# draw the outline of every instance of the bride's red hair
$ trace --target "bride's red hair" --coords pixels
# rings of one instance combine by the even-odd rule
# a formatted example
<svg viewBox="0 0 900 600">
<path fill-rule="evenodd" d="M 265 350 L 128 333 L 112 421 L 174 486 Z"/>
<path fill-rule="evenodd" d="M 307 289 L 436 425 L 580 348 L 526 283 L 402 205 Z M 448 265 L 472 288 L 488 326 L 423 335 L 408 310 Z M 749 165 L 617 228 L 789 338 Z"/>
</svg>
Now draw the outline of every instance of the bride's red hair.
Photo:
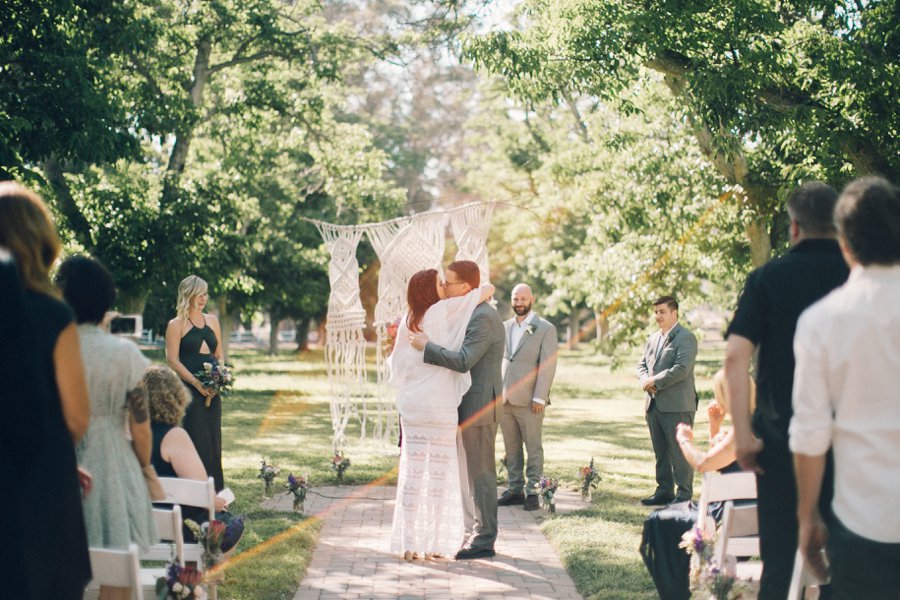
<svg viewBox="0 0 900 600">
<path fill-rule="evenodd" d="M 407 300 L 409 307 L 409 313 L 407 325 L 411 332 L 419 332 L 421 322 L 428 308 L 440 300 L 437 290 L 438 276 L 438 271 L 434 269 L 428 269 L 415 273 L 409 280 L 407 295 Z"/>
</svg>

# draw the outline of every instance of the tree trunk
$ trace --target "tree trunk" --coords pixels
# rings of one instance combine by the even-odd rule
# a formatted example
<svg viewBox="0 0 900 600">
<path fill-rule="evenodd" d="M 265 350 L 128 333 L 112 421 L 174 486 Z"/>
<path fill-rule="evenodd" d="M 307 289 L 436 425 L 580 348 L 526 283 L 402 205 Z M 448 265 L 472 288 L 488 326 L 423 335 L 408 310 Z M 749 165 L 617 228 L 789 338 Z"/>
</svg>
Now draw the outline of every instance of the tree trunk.
<svg viewBox="0 0 900 600">
<path fill-rule="evenodd" d="M 746 231 L 750 244 L 752 266 L 755 268 L 764 264 L 771 258 L 772 250 L 771 241 L 765 220 L 761 217 L 757 217 L 747 225 Z"/>
<path fill-rule="evenodd" d="M 222 338 L 221 342 L 223 346 L 223 355 L 227 357 L 229 353 L 230 337 L 233 328 L 234 320 L 233 315 L 229 313 L 227 298 L 223 295 L 217 299 L 217 306 L 219 313 L 220 326 Z"/>
<path fill-rule="evenodd" d="M 600 345 L 604 342 L 609 332 L 609 322 L 605 312 L 598 314 L 594 311 L 597 341 Z"/>
<path fill-rule="evenodd" d="M 580 323 L 579 310 L 573 307 L 571 308 L 567 328 L 567 348 L 571 350 L 577 348 L 580 328 Z"/>
<path fill-rule="evenodd" d="M 743 149 L 743 143 L 728 132 L 720 128 L 718 133 L 720 137 L 729 138 L 731 150 L 724 150 L 715 143 L 715 136 L 709 125 L 698 116 L 689 114 L 689 120 L 694 130 L 694 134 L 702 153 L 716 169 L 729 183 L 741 186 L 743 193 L 743 200 L 752 207 L 757 216 L 748 226 L 746 230 L 751 251 L 751 258 L 754 268 L 763 264 L 771 257 L 771 243 L 763 215 L 766 207 L 773 205 L 772 198 L 776 192 L 775 187 L 752 182 L 746 158 Z M 687 78 L 678 75 L 667 74 L 664 79 L 671 92 L 676 96 L 684 94 L 687 89 Z"/>
<path fill-rule="evenodd" d="M 309 352 L 309 345 L 308 338 L 311 320 L 308 318 L 304 318 L 304 319 L 296 321 L 295 327 L 296 333 L 295 341 L 297 342 L 297 352 Z"/>
<path fill-rule="evenodd" d="M 275 312 L 270 311 L 269 316 L 270 324 L 268 356 L 273 356 L 277 354 L 279 341 L 278 339 L 279 327 L 281 319 L 277 316 Z"/>
<path fill-rule="evenodd" d="M 91 226 L 78 207 L 70 191 L 64 176 L 64 170 L 55 157 L 50 157 L 43 161 L 42 169 L 53 190 L 57 201 L 56 205 L 60 212 L 66 220 L 69 230 L 73 232 L 79 243 L 89 252 L 93 253 L 95 246 L 91 236 Z"/>
<path fill-rule="evenodd" d="M 127 314 L 143 314 L 149 294 L 149 292 L 142 291 L 134 294 L 120 293 L 118 296 L 117 302 L 120 312 Z"/>
<path fill-rule="evenodd" d="M 177 201 L 177 193 L 182 175 L 186 165 L 193 136 L 193 132 L 196 122 L 196 118 L 183 125 L 180 131 L 176 132 L 176 139 L 169 158 L 163 184 L 162 196 L 163 204 Z M 196 108 L 201 107 L 203 102 L 203 93 L 209 77 L 209 64 L 211 52 L 211 40 L 207 37 L 198 41 L 191 83 L 189 89 L 192 105 Z"/>
</svg>

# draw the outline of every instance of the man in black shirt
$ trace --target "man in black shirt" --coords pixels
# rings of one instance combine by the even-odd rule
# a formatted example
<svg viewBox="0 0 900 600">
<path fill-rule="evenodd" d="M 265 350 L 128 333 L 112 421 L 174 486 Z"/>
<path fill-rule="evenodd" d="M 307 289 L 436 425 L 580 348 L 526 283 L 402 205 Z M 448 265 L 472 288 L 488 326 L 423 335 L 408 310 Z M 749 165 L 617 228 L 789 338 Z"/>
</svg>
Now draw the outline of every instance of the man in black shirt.
<svg viewBox="0 0 900 600">
<path fill-rule="evenodd" d="M 757 472 L 759 532 L 763 567 L 759 598 L 783 600 L 787 596 L 797 544 L 797 493 L 787 432 L 793 412 L 791 402 L 794 368 L 793 341 L 797 320 L 806 308 L 846 281 L 849 271 L 838 246 L 832 215 L 838 195 L 834 189 L 822 183 L 806 183 L 793 192 L 787 202 L 792 248 L 786 255 L 772 260 L 749 275 L 727 334 L 725 368 L 735 434 L 737 458 L 743 468 Z M 749 386 L 747 375 L 753 354 L 759 348 L 756 373 L 757 405 L 751 421 L 749 410 Z M 830 504 L 831 492 L 823 494 L 822 506 Z"/>
</svg>

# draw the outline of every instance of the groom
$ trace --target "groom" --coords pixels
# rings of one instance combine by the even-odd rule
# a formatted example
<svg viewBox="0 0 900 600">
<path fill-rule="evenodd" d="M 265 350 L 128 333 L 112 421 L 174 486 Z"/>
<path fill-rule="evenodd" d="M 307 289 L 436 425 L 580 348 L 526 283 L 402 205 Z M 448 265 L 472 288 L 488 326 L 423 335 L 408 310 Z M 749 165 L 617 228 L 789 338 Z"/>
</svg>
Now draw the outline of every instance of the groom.
<svg viewBox="0 0 900 600">
<path fill-rule="evenodd" d="M 495 556 L 494 545 L 497 535 L 497 492 L 495 462 L 495 440 L 503 390 L 501 372 L 505 340 L 505 330 L 500 316 L 491 305 L 485 302 L 478 305 L 469 321 L 461 348 L 457 351 L 449 350 L 430 342 L 424 333 L 411 334 L 410 343 L 415 349 L 424 350 L 424 362 L 460 372 L 471 372 L 472 385 L 463 396 L 458 411 L 463 447 L 466 456 L 467 476 L 463 483 L 463 490 L 468 489 L 470 494 L 463 497 L 466 535 L 463 546 L 456 555 L 456 559 L 473 559 Z M 455 261 L 446 268 L 443 286 L 448 297 L 458 297 L 480 287 L 480 269 L 473 261 Z"/>
</svg>

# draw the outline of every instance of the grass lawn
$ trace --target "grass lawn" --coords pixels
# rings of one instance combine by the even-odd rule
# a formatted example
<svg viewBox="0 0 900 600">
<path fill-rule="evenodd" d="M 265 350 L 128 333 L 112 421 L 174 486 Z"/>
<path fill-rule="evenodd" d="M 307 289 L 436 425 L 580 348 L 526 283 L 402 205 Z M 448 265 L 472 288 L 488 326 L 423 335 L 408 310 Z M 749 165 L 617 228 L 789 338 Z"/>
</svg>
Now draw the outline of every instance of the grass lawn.
<svg viewBox="0 0 900 600">
<path fill-rule="evenodd" d="M 593 457 L 603 477 L 589 507 L 578 512 L 553 516 L 544 521 L 542 529 L 558 552 L 581 593 L 587 598 L 656 598 L 654 588 L 637 551 L 643 519 L 649 511 L 637 501 L 654 490 L 653 455 L 643 416 L 643 401 L 633 371 L 637 359 L 624 361 L 623 369 L 612 371 L 608 360 L 587 351 L 565 351 L 561 353 L 551 407 L 544 425 L 545 473 L 561 480 L 562 486 L 577 489 L 577 470 Z M 331 425 L 328 382 L 321 350 L 298 355 L 288 352 L 272 357 L 255 350 L 234 349 L 229 360 L 235 364 L 237 390 L 225 399 L 223 410 L 223 458 L 226 482 L 238 497 L 230 510 L 247 516 L 247 529 L 226 572 L 226 583 L 219 588 L 220 599 L 270 600 L 292 598 L 309 562 L 321 525 L 316 519 L 260 508 L 263 486 L 258 474 L 261 459 L 280 468 L 276 493 L 284 493 L 282 486 L 289 472 L 309 474 L 313 487 L 337 483 L 331 467 Z M 352 463 L 345 476 L 346 484 L 361 484 L 378 480 L 390 484 L 396 481 L 397 448 L 359 439 L 359 425 L 351 421 L 345 453 Z M 701 352 L 696 369 L 701 398 L 711 398 L 709 378 L 717 368 L 722 352 Z M 700 430 L 705 430 L 705 401 L 697 415 Z M 161 351 L 147 352 L 152 359 L 162 362 Z M 502 438 L 498 432 L 497 460 L 502 456 Z"/>
</svg>

